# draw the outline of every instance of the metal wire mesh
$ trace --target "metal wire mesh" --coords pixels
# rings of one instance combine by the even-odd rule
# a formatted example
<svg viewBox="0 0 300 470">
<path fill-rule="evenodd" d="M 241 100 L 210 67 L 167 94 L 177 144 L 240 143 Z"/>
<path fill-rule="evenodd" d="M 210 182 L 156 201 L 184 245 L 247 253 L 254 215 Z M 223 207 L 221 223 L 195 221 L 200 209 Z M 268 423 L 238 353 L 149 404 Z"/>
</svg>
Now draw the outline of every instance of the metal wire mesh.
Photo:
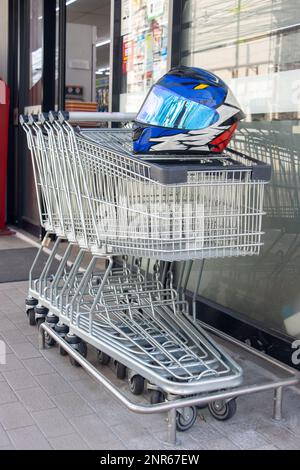
<svg viewBox="0 0 300 470">
<path fill-rule="evenodd" d="M 188 173 L 187 182 L 178 184 L 162 184 L 151 177 L 151 164 L 134 158 L 129 152 L 131 132 L 127 130 L 116 131 L 104 130 L 89 132 L 97 143 L 75 132 L 68 123 L 62 125 L 57 122 L 42 125 L 27 126 L 28 143 L 32 153 L 37 189 L 42 198 L 41 220 L 44 227 L 96 253 L 123 253 L 172 261 L 177 260 L 249 255 L 258 254 L 261 245 L 264 185 L 266 181 L 252 180 L 251 168 L 241 169 L 228 158 L 223 159 L 220 169 L 208 170 L 203 162 L 203 171 L 192 171 Z"/>
</svg>

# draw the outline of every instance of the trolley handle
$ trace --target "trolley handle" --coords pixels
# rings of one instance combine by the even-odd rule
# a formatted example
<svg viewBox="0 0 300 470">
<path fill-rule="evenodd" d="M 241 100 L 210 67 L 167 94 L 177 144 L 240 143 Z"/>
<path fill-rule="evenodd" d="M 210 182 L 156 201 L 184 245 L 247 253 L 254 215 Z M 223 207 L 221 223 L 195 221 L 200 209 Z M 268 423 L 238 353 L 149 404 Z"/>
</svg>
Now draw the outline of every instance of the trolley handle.
<svg viewBox="0 0 300 470">
<path fill-rule="evenodd" d="M 65 113 L 59 112 L 59 119 L 63 118 L 71 123 L 78 123 L 82 122 L 87 123 L 112 122 L 129 122 L 134 121 L 136 117 L 135 113 L 108 112 L 63 112 Z"/>
<path fill-rule="evenodd" d="M 39 115 L 35 114 L 31 114 L 27 115 L 21 114 L 19 118 L 19 121 L 22 126 L 24 126 L 24 124 L 31 125 L 32 125 L 37 122 L 41 122 L 40 121 Z"/>
<path fill-rule="evenodd" d="M 58 120 L 59 114 L 58 112 L 54 111 L 49 111 L 48 116 L 48 120 L 52 123 L 57 120 Z"/>
<path fill-rule="evenodd" d="M 249 155 L 243 154 L 243 153 L 231 148 L 227 148 L 226 151 L 227 152 L 235 157 L 235 158 L 243 160 L 252 165 L 252 180 L 263 180 L 269 182 L 272 176 L 272 170 L 271 165 L 265 162 L 259 160 Z"/>
<path fill-rule="evenodd" d="M 28 124 L 29 118 L 28 120 L 28 115 L 24 115 L 22 113 L 19 117 L 19 121 L 21 126 L 25 126 L 23 125 Z"/>
<path fill-rule="evenodd" d="M 20 124 L 22 125 L 25 123 L 32 124 L 35 122 L 39 122 L 43 124 L 49 120 L 52 124 L 54 121 L 58 121 L 61 123 L 67 121 L 70 123 L 85 123 L 116 122 L 129 122 L 133 121 L 136 117 L 136 113 L 104 112 L 83 112 L 49 111 L 49 113 L 46 112 L 42 112 L 38 114 L 20 115 Z"/>
<path fill-rule="evenodd" d="M 49 121 L 49 113 L 45 112 L 41 112 L 40 114 L 39 112 L 39 121 L 41 124 L 45 124 L 45 122 Z"/>
</svg>

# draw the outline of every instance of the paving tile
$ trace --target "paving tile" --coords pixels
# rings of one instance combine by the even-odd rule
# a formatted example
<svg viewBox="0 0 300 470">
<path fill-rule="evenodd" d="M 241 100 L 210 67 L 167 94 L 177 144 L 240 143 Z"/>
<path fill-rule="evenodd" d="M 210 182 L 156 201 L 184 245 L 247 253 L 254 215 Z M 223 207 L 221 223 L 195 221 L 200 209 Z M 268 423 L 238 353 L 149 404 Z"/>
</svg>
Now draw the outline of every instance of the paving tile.
<svg viewBox="0 0 300 470">
<path fill-rule="evenodd" d="M 52 448 L 49 443 L 43 435 L 41 431 L 34 425 L 31 426 L 25 427 L 8 431 L 9 436 L 14 445 L 17 450 L 48 450 Z"/>
<path fill-rule="evenodd" d="M 14 304 L 11 304 L 3 309 L 2 306 L 0 312 L 2 312 L 2 318 L 5 318 L 11 321 L 15 324 L 15 321 L 17 321 L 21 319 L 25 314 L 25 310 L 22 310 Z M 10 331 L 14 331 L 12 330 L 8 330 L 7 332 Z"/>
<path fill-rule="evenodd" d="M 223 437 L 215 440 L 213 440 L 209 441 L 211 442 L 203 441 L 201 443 L 201 448 L 205 449 L 206 450 L 239 450 L 241 449 L 230 440 L 225 437 Z"/>
<path fill-rule="evenodd" d="M 195 450 L 203 450 L 203 447 L 198 443 L 197 443 L 190 438 L 190 431 L 182 432 L 177 432 L 176 439 L 176 445 L 170 443 L 169 441 L 168 430 L 166 426 L 160 433 L 156 433 L 156 437 L 159 443 L 161 444 L 162 448 L 165 448 L 169 450 L 173 449 L 180 450 L 188 450 L 186 449 Z"/>
<path fill-rule="evenodd" d="M 250 414 L 243 411 L 243 407 L 239 405 L 239 416 L 237 417 L 235 416 L 229 420 L 224 422 L 218 421 L 210 415 L 210 413 L 205 409 L 204 417 L 207 423 L 212 427 L 219 431 L 226 436 L 234 432 L 238 432 L 242 433 L 253 430 L 261 426 L 267 426 L 272 422 L 270 413 L 268 417 L 262 412 L 260 414 L 260 406 L 258 407 L 256 403 L 256 409 Z"/>
<path fill-rule="evenodd" d="M 3 336 L 0 335 L 1 347 L 1 363 L 4 362 L 5 358 L 3 358 L 3 355 L 12 354 L 13 352 L 11 348 L 8 344 L 6 340 Z"/>
<path fill-rule="evenodd" d="M 14 353 L 10 353 L 6 355 L 6 364 L 0 364 L 0 372 L 3 373 L 7 371 L 22 369 L 24 368 L 24 366 L 20 360 L 18 359 Z"/>
<path fill-rule="evenodd" d="M 0 424 L 0 450 L 3 446 L 7 446 L 11 445 L 11 442 L 7 433 Z"/>
<path fill-rule="evenodd" d="M 42 357 L 35 357 L 37 358 L 24 359 L 23 363 L 33 376 L 36 376 L 45 374 L 54 373 L 55 372 L 52 366 L 47 360 Z"/>
<path fill-rule="evenodd" d="M 12 321 L 15 325 L 15 329 L 16 327 L 24 336 L 31 335 L 35 332 L 37 336 L 38 335 L 38 331 L 36 327 L 32 326 L 30 326 L 26 317 L 24 318 L 19 318 L 17 319 L 13 318 Z"/>
<path fill-rule="evenodd" d="M 155 439 L 148 436 L 149 437 L 135 438 L 131 438 L 127 439 L 125 443 L 126 449 L 131 450 L 163 450 L 167 448 L 162 442 L 159 442 Z"/>
<path fill-rule="evenodd" d="M 18 358 L 23 359 L 24 359 L 36 357 L 42 356 L 41 355 L 37 348 L 34 347 L 30 342 L 26 341 L 26 342 L 13 345 L 12 348 Z"/>
<path fill-rule="evenodd" d="M 21 318 L 25 315 L 25 319 L 26 317 L 26 311 L 25 302 L 21 304 L 19 303 L 17 304 L 10 300 L 4 304 L 1 301 L 1 309 L 6 315 L 9 320 Z"/>
<path fill-rule="evenodd" d="M 58 373 L 63 376 L 66 380 L 71 381 L 76 381 L 89 378 L 86 371 L 82 368 L 80 368 L 72 366 L 68 357 L 61 357 L 61 361 L 53 363 L 53 366 Z"/>
<path fill-rule="evenodd" d="M 176 439 L 176 445 L 170 444 L 169 442 L 167 425 L 166 425 L 160 429 L 162 430 L 155 432 L 154 436 L 156 440 L 162 448 L 173 449 L 183 450 L 189 448 L 195 450 L 199 449 L 203 449 L 199 442 L 194 441 L 191 437 L 191 430 L 183 433 L 177 432 Z M 144 417 L 147 418 L 147 416 Z"/>
<path fill-rule="evenodd" d="M 282 425 L 295 435 L 298 436 L 300 442 L 300 396 L 299 391 L 296 387 L 293 389 L 286 389 L 284 394 L 283 407 L 283 418 Z"/>
<path fill-rule="evenodd" d="M 146 429 L 147 423 L 147 417 L 145 416 L 144 426 L 143 424 L 138 425 L 130 420 L 130 415 L 129 418 L 127 422 L 122 421 L 117 425 L 113 425 L 111 428 L 118 437 L 125 443 L 127 439 L 132 438 L 151 438 L 151 436 L 147 428 Z"/>
<path fill-rule="evenodd" d="M 33 387 L 37 385 L 37 383 L 32 375 L 25 369 L 18 369 L 20 370 L 8 371 L 3 373 L 3 374 L 10 386 L 11 386 L 13 390 L 19 390 L 28 388 Z"/>
<path fill-rule="evenodd" d="M 124 445 L 117 435 L 110 430 L 104 422 L 100 420 L 98 416 L 94 414 L 78 417 L 69 418 L 71 422 L 80 434 L 92 449 L 104 449 L 108 450 L 117 449 L 123 449 Z"/>
<path fill-rule="evenodd" d="M 131 412 L 123 405 L 116 400 L 110 397 L 94 402 L 90 402 L 90 405 L 100 418 L 102 420 L 109 426 L 117 425 L 122 422 L 126 422 L 130 420 L 134 425 L 138 426 L 141 424 L 141 420 L 143 417 L 145 422 L 145 416 L 135 414 Z M 148 418 L 151 418 L 155 415 L 150 415 L 146 417 L 148 424 Z M 162 420 L 159 420 L 160 425 Z M 154 417 L 157 418 L 157 416 Z"/>
<path fill-rule="evenodd" d="M 15 324 L 13 322 L 6 318 L 5 318 L 1 320 L 0 327 L 0 334 L 4 333 L 8 331 L 14 331 L 15 329 Z"/>
<path fill-rule="evenodd" d="M 65 435 L 73 433 L 74 429 L 70 423 L 62 414 L 57 408 L 53 408 L 53 409 L 34 412 L 32 414 L 33 419 L 34 419 L 39 427 L 47 438 L 51 438 Z"/>
<path fill-rule="evenodd" d="M 85 398 L 88 402 L 105 401 L 109 400 L 110 398 L 109 394 L 106 392 L 105 388 L 88 377 L 88 378 L 75 381 L 72 382 L 72 386 L 81 396 Z"/>
<path fill-rule="evenodd" d="M 265 437 L 269 442 L 277 447 L 282 450 L 299 450 L 300 442 L 299 438 L 294 435 L 287 429 L 279 424 L 275 423 L 273 425 L 263 426 L 255 430 Z"/>
<path fill-rule="evenodd" d="M 152 435 L 153 434 L 155 437 L 157 432 L 161 431 L 161 429 L 167 429 L 168 422 L 168 418 L 166 413 L 151 414 L 146 416 L 142 414 L 135 414 L 127 410 L 127 420 L 130 416 L 130 420 L 133 414 L 134 415 L 139 423 L 146 425 Z"/>
<path fill-rule="evenodd" d="M 6 293 L 6 291 L 2 288 L 0 292 L 1 292 L 1 312 L 2 310 L 5 314 L 7 310 L 7 309 L 14 308 L 18 308 L 16 305 Z M 0 288 L 3 287 L 3 284 L 1 284 Z"/>
<path fill-rule="evenodd" d="M 1 334 L 5 342 L 9 345 L 13 345 L 19 343 L 26 342 L 26 339 L 24 335 L 15 328 L 14 330 L 11 330 L 4 332 Z"/>
<path fill-rule="evenodd" d="M 30 342 L 32 345 L 38 349 L 39 349 L 39 340 L 37 332 L 33 334 L 27 334 L 26 332 L 26 340 Z"/>
<path fill-rule="evenodd" d="M 7 315 L 1 308 L 0 311 L 0 320 L 2 321 L 3 319 L 7 319 Z M 0 294 L 1 296 L 1 291 Z"/>
<path fill-rule="evenodd" d="M 223 437 L 224 437 L 224 435 L 219 428 L 214 428 L 210 423 L 203 421 L 198 415 L 198 418 L 195 424 L 191 429 L 189 432 L 191 438 L 197 442 L 201 442 L 203 440 L 210 440 L 219 439 Z"/>
<path fill-rule="evenodd" d="M 26 297 L 23 292 L 18 289 L 18 286 L 10 285 L 6 292 L 7 297 L 13 302 L 19 305 L 23 304 L 24 306 Z"/>
<path fill-rule="evenodd" d="M 36 375 L 36 379 L 39 383 L 44 389 L 51 397 L 54 396 L 64 393 L 68 393 L 73 391 L 72 388 L 59 374 L 55 373 L 50 373 L 52 374 L 45 374 L 37 376 Z"/>
<path fill-rule="evenodd" d="M 85 371 L 71 366 L 68 358 L 60 356 L 57 347 L 39 351 L 37 328 L 29 326 L 25 313 L 24 299 L 27 294 L 28 282 L 0 285 L 0 339 L 4 340 L 7 346 L 7 364 L 0 367 L 0 450 L 18 448 L 33 449 L 38 448 L 71 449 L 172 449 L 257 449 L 261 450 L 290 449 L 300 449 L 300 398 L 294 389 L 285 391 L 284 415 L 285 419 L 280 423 L 275 423 L 271 420 L 272 408 L 272 398 L 269 392 L 254 396 L 240 397 L 238 401 L 238 412 L 230 421 L 223 423 L 215 421 L 207 410 L 201 410 L 204 420 L 198 418 L 193 428 L 186 433 L 178 433 L 178 445 L 174 447 L 167 444 L 167 426 L 165 414 L 144 416 L 131 413 L 116 400 L 100 385 L 87 376 Z M 264 376 L 263 371 L 257 366 L 245 363 L 245 369 L 252 368 L 257 377 Z M 114 373 L 108 368 L 102 368 L 105 375 L 115 382 Z M 94 355 L 93 350 L 89 352 L 89 359 L 93 361 Z M 16 388 L 16 394 L 9 385 Z"/>
<path fill-rule="evenodd" d="M 229 439 L 232 441 L 243 450 L 254 450 L 258 448 L 269 444 L 269 443 L 261 434 L 254 430 L 251 430 L 247 431 L 242 432 L 244 433 L 235 432 L 228 434 Z"/>
<path fill-rule="evenodd" d="M 17 395 L 23 403 L 29 412 L 45 410 L 55 408 L 55 404 L 48 396 L 44 390 L 40 387 L 30 388 L 24 389 L 17 391 Z"/>
<path fill-rule="evenodd" d="M 79 434 L 75 433 L 67 435 L 49 439 L 49 441 L 54 450 L 86 450 L 90 449 L 86 442 L 83 439 Z"/>
<path fill-rule="evenodd" d="M 40 351 L 42 356 L 47 360 L 54 366 L 57 363 L 61 363 L 62 359 L 63 360 L 68 358 L 65 358 L 60 355 L 57 347 L 50 347 L 52 348 L 41 350 Z"/>
<path fill-rule="evenodd" d="M 1 381 L 0 384 L 0 404 L 11 403 L 15 402 L 17 401 L 17 397 L 13 390 L 12 389 L 6 381 Z"/>
<path fill-rule="evenodd" d="M 272 450 L 279 450 L 279 448 L 275 446 L 270 444 L 271 445 L 266 445 L 256 448 L 255 450 L 259 451 L 262 450 L 260 451 L 269 450 L 267 451 Z"/>
<path fill-rule="evenodd" d="M 18 402 L 14 402 L 16 403 L 12 403 L 0 405 L 0 422 L 6 431 L 8 430 L 20 427 L 20 425 L 25 427 L 34 424 L 33 420 L 23 405 Z"/>
<path fill-rule="evenodd" d="M 86 401 L 79 395 L 75 392 L 68 393 L 60 394 L 55 396 L 55 402 L 58 408 L 64 413 L 66 417 L 73 416 L 80 416 L 89 414 L 93 411 Z"/>
</svg>

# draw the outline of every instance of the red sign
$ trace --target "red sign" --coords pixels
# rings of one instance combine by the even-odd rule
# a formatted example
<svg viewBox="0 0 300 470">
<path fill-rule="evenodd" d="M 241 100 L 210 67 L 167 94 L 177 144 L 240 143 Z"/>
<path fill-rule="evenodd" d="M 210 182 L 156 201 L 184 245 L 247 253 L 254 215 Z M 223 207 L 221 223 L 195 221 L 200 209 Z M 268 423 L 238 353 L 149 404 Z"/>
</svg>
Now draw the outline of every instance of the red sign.
<svg viewBox="0 0 300 470">
<path fill-rule="evenodd" d="M 10 90 L 6 83 L 0 77 L 0 234 L 6 234 L 10 232 L 6 230 L 5 221 L 6 223 L 6 204 L 7 172 L 8 143 L 9 108 Z"/>
</svg>

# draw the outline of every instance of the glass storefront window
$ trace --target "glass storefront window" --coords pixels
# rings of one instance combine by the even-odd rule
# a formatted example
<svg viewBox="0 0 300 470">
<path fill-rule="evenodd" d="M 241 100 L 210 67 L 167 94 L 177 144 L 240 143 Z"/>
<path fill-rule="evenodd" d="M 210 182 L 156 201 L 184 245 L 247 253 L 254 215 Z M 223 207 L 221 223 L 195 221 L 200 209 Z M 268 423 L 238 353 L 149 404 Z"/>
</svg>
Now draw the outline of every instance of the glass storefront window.
<svg viewBox="0 0 300 470">
<path fill-rule="evenodd" d="M 184 5 L 182 43 L 182 64 L 206 68 L 216 73 L 230 85 L 246 115 L 232 144 L 235 148 L 272 164 L 272 182 L 266 189 L 264 228 L 266 233 L 263 240 L 265 244 L 259 257 L 225 260 L 205 261 L 200 294 L 204 297 L 241 314 L 264 327 L 294 337 L 300 337 L 300 123 L 300 51 L 297 45 L 300 39 L 300 15 L 299 2 L 294 0 L 225 0 L 221 3 L 215 0 L 202 0 L 200 9 L 198 0 L 187 0 Z"/>
<path fill-rule="evenodd" d="M 41 105 L 42 99 L 42 83 L 43 61 L 43 0 L 30 0 L 30 24 L 29 29 L 30 33 L 29 40 L 29 55 L 30 53 L 29 62 L 29 106 Z"/>
<path fill-rule="evenodd" d="M 103 0 L 99 1 L 91 0 L 68 0 L 66 3 L 67 10 L 66 39 L 66 46 L 65 109 L 68 111 L 108 111 L 109 103 L 110 50 L 110 24 L 111 0 Z"/>
<path fill-rule="evenodd" d="M 136 112 L 150 87 L 167 71 L 167 52 L 168 30 L 169 0 L 122 0 L 121 27 L 121 32 L 123 48 L 122 69 L 122 87 L 120 99 L 120 110 L 127 112 Z"/>
</svg>

